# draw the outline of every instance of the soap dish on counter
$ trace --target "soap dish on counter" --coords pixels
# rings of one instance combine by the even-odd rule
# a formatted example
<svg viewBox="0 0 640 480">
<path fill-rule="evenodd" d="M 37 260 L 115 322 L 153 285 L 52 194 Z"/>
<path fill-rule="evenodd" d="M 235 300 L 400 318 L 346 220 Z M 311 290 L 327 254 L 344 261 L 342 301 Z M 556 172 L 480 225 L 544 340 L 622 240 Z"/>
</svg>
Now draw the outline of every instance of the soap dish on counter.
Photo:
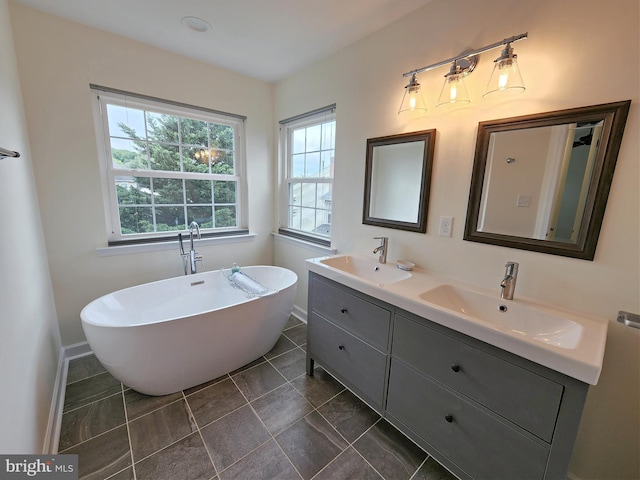
<svg viewBox="0 0 640 480">
<path fill-rule="evenodd" d="M 396 262 L 397 268 L 406 271 L 410 271 L 415 267 L 415 263 L 409 261 L 403 260 L 397 260 Z"/>
</svg>

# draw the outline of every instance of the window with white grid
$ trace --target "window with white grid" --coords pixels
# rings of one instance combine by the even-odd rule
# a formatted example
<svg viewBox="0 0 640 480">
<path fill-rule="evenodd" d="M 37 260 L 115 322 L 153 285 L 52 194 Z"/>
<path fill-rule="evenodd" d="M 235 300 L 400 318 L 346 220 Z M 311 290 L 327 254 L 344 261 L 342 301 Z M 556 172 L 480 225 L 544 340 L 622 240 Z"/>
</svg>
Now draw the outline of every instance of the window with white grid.
<svg viewBox="0 0 640 480">
<path fill-rule="evenodd" d="M 109 242 L 132 241 L 173 236 L 169 232 L 185 230 L 192 221 L 197 222 L 203 234 L 239 233 L 247 226 L 243 213 L 244 167 L 244 117 L 232 115 L 137 95 L 94 89 L 98 100 L 99 143 L 102 160 L 102 175 Z"/>
<path fill-rule="evenodd" d="M 288 120 L 281 121 L 282 185 L 282 200 L 280 232 L 322 244 L 330 244 L 331 234 L 332 191 L 335 154 L 335 135 L 336 129 L 335 104 Z"/>
</svg>

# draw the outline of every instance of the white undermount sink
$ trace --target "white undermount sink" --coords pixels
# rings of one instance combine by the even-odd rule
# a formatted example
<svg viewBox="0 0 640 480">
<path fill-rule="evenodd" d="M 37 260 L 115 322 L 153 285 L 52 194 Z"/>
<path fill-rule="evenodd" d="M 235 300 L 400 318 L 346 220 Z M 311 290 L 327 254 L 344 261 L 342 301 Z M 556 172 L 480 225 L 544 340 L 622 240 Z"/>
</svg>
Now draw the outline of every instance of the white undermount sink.
<svg viewBox="0 0 640 480">
<path fill-rule="evenodd" d="M 584 329 L 581 324 L 563 316 L 560 312 L 556 313 L 515 301 L 505 300 L 496 295 L 495 297 L 463 288 L 445 284 L 424 292 L 419 295 L 421 299 L 479 322 L 487 323 L 496 329 L 513 333 L 551 345 L 565 349 L 575 349 L 580 343 Z"/>
<path fill-rule="evenodd" d="M 319 263 L 381 286 L 393 283 L 410 278 L 412 274 L 406 271 L 401 270 L 389 264 L 381 264 L 375 258 L 370 259 L 363 257 L 352 255 L 342 255 L 321 259 Z"/>
</svg>

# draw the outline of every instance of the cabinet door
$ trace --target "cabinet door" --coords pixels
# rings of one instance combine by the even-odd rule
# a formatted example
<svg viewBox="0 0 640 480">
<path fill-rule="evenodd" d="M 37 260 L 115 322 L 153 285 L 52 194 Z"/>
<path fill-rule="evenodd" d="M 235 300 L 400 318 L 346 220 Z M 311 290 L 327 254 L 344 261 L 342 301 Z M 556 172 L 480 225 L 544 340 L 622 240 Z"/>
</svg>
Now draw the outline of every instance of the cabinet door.
<svg viewBox="0 0 640 480">
<path fill-rule="evenodd" d="M 472 478 L 499 480 L 526 480 L 543 478 L 548 455 L 548 447 L 513 428 L 505 421 L 472 404 L 396 359 L 392 359 L 387 402 L 387 414 L 403 424 L 465 472 Z"/>
<path fill-rule="evenodd" d="M 309 345 L 311 357 L 318 361 L 331 372 L 335 374 L 351 388 L 371 402 L 379 409 L 382 407 L 384 390 L 386 365 L 386 355 L 337 326 L 314 313 L 312 313 L 308 326 L 312 340 Z"/>
<path fill-rule="evenodd" d="M 548 442 L 552 440 L 563 392 L 563 386 L 442 333 L 396 314 L 392 350 L 392 355 L 399 358 L 423 372 L 488 408 Z"/>
</svg>

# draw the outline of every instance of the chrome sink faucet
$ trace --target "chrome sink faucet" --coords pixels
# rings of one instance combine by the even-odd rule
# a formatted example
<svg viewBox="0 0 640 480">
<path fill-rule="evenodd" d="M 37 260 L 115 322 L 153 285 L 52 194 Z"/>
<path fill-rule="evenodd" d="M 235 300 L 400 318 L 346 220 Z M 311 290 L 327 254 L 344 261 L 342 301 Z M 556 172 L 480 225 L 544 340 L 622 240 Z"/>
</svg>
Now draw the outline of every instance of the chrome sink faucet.
<svg viewBox="0 0 640 480">
<path fill-rule="evenodd" d="M 375 248 L 373 251 L 374 254 L 379 254 L 379 262 L 383 264 L 386 263 L 388 246 L 388 237 L 374 237 L 374 239 L 377 239 L 381 240 L 381 245 Z"/>
<path fill-rule="evenodd" d="M 193 220 L 189 226 L 190 242 L 190 248 L 189 253 L 185 252 L 183 244 L 182 233 L 178 234 L 181 255 L 183 260 L 184 273 L 186 276 L 189 272 L 193 274 L 197 273 L 197 262 L 203 263 L 203 257 L 195 251 L 194 244 L 194 231 L 199 240 L 201 237 L 199 227 L 199 225 Z"/>
<path fill-rule="evenodd" d="M 513 300 L 517 277 L 519 264 L 515 262 L 507 262 L 506 266 L 505 276 L 500 284 L 501 290 L 501 298 L 509 300 Z"/>
</svg>

